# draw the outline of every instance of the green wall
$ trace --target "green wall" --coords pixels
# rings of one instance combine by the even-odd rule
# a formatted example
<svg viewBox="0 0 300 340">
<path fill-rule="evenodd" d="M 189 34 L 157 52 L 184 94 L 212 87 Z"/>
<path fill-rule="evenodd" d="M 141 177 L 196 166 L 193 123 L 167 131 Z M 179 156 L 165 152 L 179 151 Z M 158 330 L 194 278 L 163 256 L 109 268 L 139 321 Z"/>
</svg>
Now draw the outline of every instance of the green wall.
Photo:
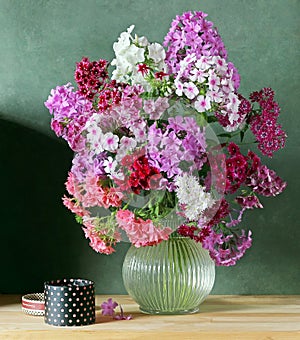
<svg viewBox="0 0 300 340">
<path fill-rule="evenodd" d="M 73 155 L 64 142 L 57 141 L 49 127 L 50 117 L 43 104 L 51 88 L 72 80 L 75 62 L 85 55 L 93 59 L 112 59 L 112 45 L 122 30 L 135 23 L 138 35 L 145 35 L 152 41 L 161 42 L 167 32 L 172 18 L 186 10 L 201 10 L 209 14 L 209 19 L 215 22 L 228 50 L 230 58 L 238 68 L 242 78 L 241 92 L 245 94 L 265 86 L 272 86 L 277 93 L 277 98 L 282 108 L 281 122 L 289 134 L 286 149 L 279 152 L 265 162 L 289 182 L 286 191 L 276 199 L 264 199 L 265 209 L 252 212 L 247 215 L 246 224 L 253 229 L 253 246 L 234 268 L 218 268 L 213 294 L 300 294 L 300 270 L 299 243 L 300 237 L 299 180 L 300 154 L 298 134 L 300 130 L 299 61 L 299 22 L 300 0 L 205 0 L 201 1 L 181 0 L 164 1 L 154 0 L 0 0 L 0 143 L 1 159 L 0 164 L 1 186 L 0 293 L 17 293 L 39 291 L 43 289 L 43 281 L 64 276 L 86 277 L 95 280 L 97 293 L 125 293 L 121 277 L 121 265 L 129 244 L 119 244 L 116 254 L 109 256 L 96 254 L 89 247 L 79 226 L 68 211 L 62 206 L 61 197 L 64 193 L 64 184 Z"/>
</svg>

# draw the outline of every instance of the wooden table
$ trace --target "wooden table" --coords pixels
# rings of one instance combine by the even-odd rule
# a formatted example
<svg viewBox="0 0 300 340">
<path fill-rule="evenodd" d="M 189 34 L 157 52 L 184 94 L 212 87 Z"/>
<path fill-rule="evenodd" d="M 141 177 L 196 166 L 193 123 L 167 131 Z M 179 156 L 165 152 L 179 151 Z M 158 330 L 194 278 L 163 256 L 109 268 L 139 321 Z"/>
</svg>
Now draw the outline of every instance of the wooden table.
<svg viewBox="0 0 300 340">
<path fill-rule="evenodd" d="M 131 314 L 134 319 L 127 321 L 117 321 L 101 315 L 101 311 L 97 310 L 96 315 L 96 324 L 82 327 L 56 327 L 45 324 L 43 317 L 25 315 L 21 309 L 21 295 L 0 295 L 0 339 L 40 339 L 70 339 L 74 340 L 81 339 L 91 340 L 96 339 L 106 340 L 111 339 L 124 339 L 128 340 L 141 339 L 145 340 L 176 339 L 203 339 L 208 340 L 229 339 L 233 340 L 248 339 L 278 339 L 282 340 L 295 339 L 300 339 L 300 296 L 229 296 L 211 295 L 201 306 L 200 312 L 192 315 L 162 316 L 145 315 L 139 312 L 138 307 L 128 296 L 113 295 L 112 298 L 121 304 L 126 314 Z M 110 296 L 99 295 L 95 298 L 97 307 Z"/>
</svg>

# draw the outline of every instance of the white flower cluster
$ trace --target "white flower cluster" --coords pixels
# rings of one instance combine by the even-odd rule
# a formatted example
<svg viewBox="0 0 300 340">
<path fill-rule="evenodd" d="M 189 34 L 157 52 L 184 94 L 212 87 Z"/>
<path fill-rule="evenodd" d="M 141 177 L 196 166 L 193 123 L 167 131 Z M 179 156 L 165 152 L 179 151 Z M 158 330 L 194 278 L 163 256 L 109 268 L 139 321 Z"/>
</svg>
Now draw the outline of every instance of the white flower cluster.
<svg viewBox="0 0 300 340">
<path fill-rule="evenodd" d="M 120 82 L 132 84 L 139 84 L 143 86 L 145 90 L 149 90 L 150 86 L 145 78 L 146 72 L 140 72 L 138 65 L 145 63 L 150 64 L 146 61 L 150 61 L 150 63 L 157 71 L 166 72 L 167 67 L 164 61 L 166 56 L 163 46 L 158 43 L 149 43 L 146 37 L 139 37 L 135 35 L 135 39 L 130 35 L 134 28 L 134 25 L 131 25 L 126 32 L 122 32 L 117 42 L 113 43 L 113 49 L 115 53 L 115 57 L 110 64 L 116 66 L 115 70 L 112 73 L 112 79 Z"/>
<path fill-rule="evenodd" d="M 195 176 L 184 173 L 183 175 L 177 176 L 175 183 L 176 187 L 175 191 L 178 198 L 179 203 L 184 207 L 184 213 L 187 219 L 191 221 L 196 221 L 200 219 L 201 215 L 205 209 L 209 208 L 213 205 L 214 201 L 211 194 L 204 191 L 204 187 L 201 186 Z"/>
<path fill-rule="evenodd" d="M 199 112 L 209 111 L 214 105 L 218 108 L 218 112 L 225 116 L 227 116 L 230 124 L 226 129 L 228 131 L 235 131 L 239 126 L 240 116 L 238 112 L 240 101 L 235 93 L 233 75 L 233 70 L 230 70 L 226 61 L 226 60 L 218 56 L 203 56 L 197 60 L 195 53 L 187 56 L 180 62 L 180 69 L 176 77 L 174 82 L 176 89 L 176 93 L 179 97 L 185 95 L 188 99 L 193 100 L 195 109 Z"/>
</svg>

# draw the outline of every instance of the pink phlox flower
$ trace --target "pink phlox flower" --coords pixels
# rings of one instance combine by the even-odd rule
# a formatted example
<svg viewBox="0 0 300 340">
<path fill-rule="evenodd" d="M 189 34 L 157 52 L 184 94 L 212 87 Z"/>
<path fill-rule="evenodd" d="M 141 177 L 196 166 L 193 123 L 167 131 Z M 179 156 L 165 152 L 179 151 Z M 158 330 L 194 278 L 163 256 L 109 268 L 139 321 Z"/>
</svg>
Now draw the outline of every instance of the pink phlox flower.
<svg viewBox="0 0 300 340">
<path fill-rule="evenodd" d="M 191 82 L 187 82 L 183 84 L 183 92 L 186 96 L 189 99 L 193 99 L 198 95 L 199 91 L 195 84 Z"/>
<path fill-rule="evenodd" d="M 253 195 L 249 195 L 247 196 L 237 196 L 236 199 L 237 203 L 241 205 L 244 208 L 248 209 L 259 208 L 263 208 L 263 206 L 260 202 L 257 196 Z"/>
<path fill-rule="evenodd" d="M 204 248 L 208 250 L 212 259 L 213 259 L 217 266 L 231 266 L 235 265 L 238 260 L 244 255 L 245 251 L 251 247 L 252 243 L 251 234 L 252 234 L 250 230 L 247 235 L 243 229 L 240 234 L 236 233 L 227 235 L 225 235 L 221 232 L 217 233 L 210 228 L 206 227 L 201 229 L 199 236 L 199 240 Z"/>
<path fill-rule="evenodd" d="M 281 193 L 286 188 L 287 184 L 277 175 L 275 171 L 268 168 L 264 165 L 260 165 L 257 169 L 257 172 L 252 173 L 246 180 L 246 185 L 253 189 L 254 192 L 261 195 L 266 197 L 275 196 Z"/>
<path fill-rule="evenodd" d="M 107 174 L 114 174 L 116 169 L 117 163 L 110 155 L 108 158 L 107 156 L 107 160 L 106 158 L 103 163 L 104 169 Z"/>
<path fill-rule="evenodd" d="M 132 315 L 125 315 L 123 311 L 123 309 L 121 305 L 119 305 L 120 310 L 120 314 L 118 315 L 114 315 L 114 317 L 112 317 L 116 320 L 130 320 L 132 319 Z"/>
<path fill-rule="evenodd" d="M 102 314 L 105 316 L 113 316 L 115 313 L 114 309 L 118 306 L 118 303 L 112 300 L 112 298 L 110 298 L 106 301 L 108 302 L 103 302 L 100 307 L 101 307 L 102 311 Z"/>
<path fill-rule="evenodd" d="M 68 175 L 67 182 L 65 183 L 66 187 L 67 190 L 70 195 L 76 196 L 77 193 L 81 191 L 80 190 L 79 184 L 76 178 L 72 172 L 69 172 Z"/>
<path fill-rule="evenodd" d="M 119 189 L 112 187 L 110 188 L 106 188 L 102 197 L 101 203 L 103 207 L 104 207 L 107 209 L 110 207 L 120 207 L 122 203 L 123 197 L 124 199 L 124 195 Z"/>
<path fill-rule="evenodd" d="M 82 217 L 85 216 L 90 216 L 90 212 L 82 207 L 80 203 L 74 199 L 67 197 L 64 195 L 62 199 L 65 206 L 75 214 Z"/>
<path fill-rule="evenodd" d="M 189 79 L 194 82 L 196 81 L 200 83 L 202 83 L 206 81 L 208 74 L 203 70 L 199 69 L 195 67 L 190 71 L 190 75 Z"/>
<path fill-rule="evenodd" d="M 68 143 L 72 150 L 77 151 L 81 150 L 84 145 L 81 133 L 84 128 L 85 124 L 88 119 L 94 112 L 91 102 L 82 96 L 78 91 L 74 91 L 74 87 L 69 83 L 62 86 L 57 86 L 54 90 L 53 88 L 45 104 L 51 114 L 53 114 L 53 118 L 51 123 L 51 127 L 58 136 L 64 138 Z"/>
<path fill-rule="evenodd" d="M 220 78 L 216 76 L 216 74 L 214 73 L 210 73 L 209 78 L 208 76 L 208 80 L 209 90 L 212 91 L 217 91 L 219 90 L 220 82 Z"/>
<path fill-rule="evenodd" d="M 232 123 L 239 118 L 238 110 L 240 102 L 237 95 L 233 93 L 229 93 L 228 98 L 228 102 L 226 106 L 228 110 L 232 111 L 233 113 L 229 118 L 230 123 Z"/>
<path fill-rule="evenodd" d="M 203 112 L 208 111 L 211 107 L 210 97 L 206 97 L 202 95 L 199 95 L 196 100 L 194 106 L 195 104 L 195 109 L 199 112 Z"/>
<path fill-rule="evenodd" d="M 86 177 L 85 182 L 83 185 L 82 204 L 85 207 L 90 207 L 95 206 L 102 205 L 102 195 L 104 194 L 104 190 L 99 184 L 99 177 L 94 175 L 93 173 L 88 173 Z"/>
<path fill-rule="evenodd" d="M 102 187 L 100 183 L 101 181 L 100 177 L 89 171 L 86 175 L 84 182 L 80 184 L 76 181 L 74 181 L 74 176 L 71 172 L 68 178 L 68 182 L 66 183 L 69 193 L 73 195 L 77 200 L 81 202 L 82 207 L 87 208 L 87 207 L 102 206 L 107 209 L 111 206 L 117 206 L 117 207 L 121 205 L 123 196 L 122 192 L 115 188 Z"/>
<path fill-rule="evenodd" d="M 148 141 L 147 150 L 150 164 L 166 174 L 168 179 L 174 176 L 182 173 L 183 169 L 181 169 L 181 161 L 189 162 L 190 171 L 201 169 L 206 160 L 206 149 L 205 134 L 204 130 L 200 128 L 193 117 L 187 117 L 177 116 L 168 118 L 168 124 L 164 129 L 158 128 L 154 124 L 149 128 L 148 135 Z"/>
<path fill-rule="evenodd" d="M 176 92 L 175 90 L 176 95 L 181 96 L 183 95 L 184 84 L 180 81 L 176 79 L 175 78 L 174 84 L 176 88 Z"/>
<path fill-rule="evenodd" d="M 108 236 L 108 231 L 101 223 L 100 219 L 96 217 L 89 217 L 83 216 L 83 230 L 86 238 L 88 238 L 90 242 L 89 244 L 91 248 L 97 252 L 108 255 L 116 251 L 112 246 L 121 240 L 121 236 L 119 232 L 115 231 L 112 233 L 111 231 L 111 236 Z M 106 224 L 108 222 L 101 222 Z"/>
<path fill-rule="evenodd" d="M 116 217 L 119 227 L 125 231 L 131 243 L 137 247 L 153 245 L 157 244 L 164 240 L 167 240 L 173 229 L 167 227 L 165 228 L 160 228 L 156 227 L 150 219 L 144 220 L 140 218 L 136 218 L 132 212 L 128 210 L 119 210 L 116 215 Z"/>
<path fill-rule="evenodd" d="M 176 17 L 171 24 L 170 30 L 164 40 L 164 44 L 167 48 L 166 57 L 166 62 L 171 72 L 176 73 L 179 69 L 179 62 L 185 57 L 187 53 L 194 53 L 198 59 L 199 58 L 204 55 L 215 55 L 225 58 L 227 57 L 227 53 L 221 38 L 216 30 L 213 26 L 213 23 L 205 19 L 207 14 L 200 12 L 186 12 L 181 15 Z"/>
<path fill-rule="evenodd" d="M 119 137 L 116 135 L 110 132 L 107 132 L 103 137 L 102 141 L 103 145 L 103 149 L 111 152 L 115 151 L 118 147 Z"/>
<path fill-rule="evenodd" d="M 107 301 L 102 303 L 100 307 L 101 307 L 102 311 L 102 315 L 107 316 L 111 316 L 116 320 L 131 320 L 133 316 L 129 315 L 125 315 L 123 309 L 121 305 L 120 305 L 116 302 L 111 299 L 113 298 L 109 298 Z M 116 315 L 115 309 L 119 306 L 120 310 L 120 314 Z"/>
<path fill-rule="evenodd" d="M 144 111 L 148 114 L 149 114 L 150 119 L 155 120 L 156 120 L 160 119 L 165 110 L 169 107 L 168 98 L 164 97 L 159 97 L 156 101 L 152 100 L 145 100 L 144 103 L 144 107 L 143 105 Z"/>
<path fill-rule="evenodd" d="M 227 71 L 227 63 L 224 58 L 223 58 L 219 56 L 213 56 L 212 59 L 213 63 L 216 65 L 216 69 L 217 73 L 224 75 Z"/>
</svg>

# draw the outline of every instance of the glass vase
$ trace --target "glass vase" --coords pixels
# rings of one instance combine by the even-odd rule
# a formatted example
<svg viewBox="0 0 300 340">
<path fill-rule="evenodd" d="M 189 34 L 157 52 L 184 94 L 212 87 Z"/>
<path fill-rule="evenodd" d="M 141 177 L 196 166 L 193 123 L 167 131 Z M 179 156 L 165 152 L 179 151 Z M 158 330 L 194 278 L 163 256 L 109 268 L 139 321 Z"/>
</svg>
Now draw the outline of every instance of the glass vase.
<svg viewBox="0 0 300 340">
<path fill-rule="evenodd" d="M 123 266 L 122 272 L 124 284 L 128 293 L 139 306 L 141 311 L 148 314 L 185 314 L 194 313 L 199 310 L 199 306 L 209 294 L 213 286 L 215 277 L 215 265 L 209 255 L 208 251 L 202 248 L 201 244 L 189 238 L 188 237 L 173 237 L 157 245 L 138 248 L 131 246 L 126 254 Z"/>
</svg>

